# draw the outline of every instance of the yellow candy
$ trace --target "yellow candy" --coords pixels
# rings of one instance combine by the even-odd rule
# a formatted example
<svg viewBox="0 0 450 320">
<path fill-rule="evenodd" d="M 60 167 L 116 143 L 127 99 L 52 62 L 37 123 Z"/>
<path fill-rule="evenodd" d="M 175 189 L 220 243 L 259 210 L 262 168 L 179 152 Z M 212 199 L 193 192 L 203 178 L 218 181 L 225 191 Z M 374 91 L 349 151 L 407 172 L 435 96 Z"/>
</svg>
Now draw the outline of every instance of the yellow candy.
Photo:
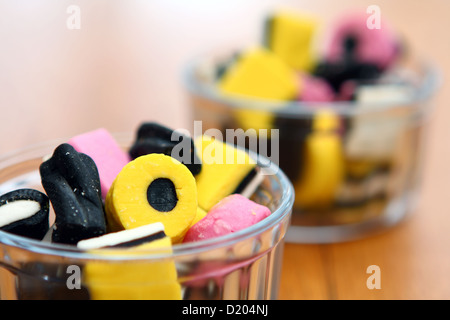
<svg viewBox="0 0 450 320">
<path fill-rule="evenodd" d="M 114 231 L 133 228 L 156 222 L 162 222 L 166 233 L 174 243 L 181 242 L 197 213 L 197 189 L 195 179 L 187 167 L 172 157 L 161 154 L 149 154 L 137 158 L 126 165 L 118 175 L 109 191 L 105 202 L 105 206 L 109 230 Z"/>
<path fill-rule="evenodd" d="M 314 120 L 313 131 L 306 140 L 305 145 L 305 160 L 302 178 L 295 187 L 296 195 L 296 203 L 304 207 L 313 208 L 321 208 L 329 206 L 335 198 L 337 191 L 343 180 L 344 176 L 345 166 L 341 140 L 339 134 L 335 132 L 339 125 L 339 119 L 333 112 L 323 111 L 317 114 Z"/>
<path fill-rule="evenodd" d="M 312 48 L 315 35 L 318 28 L 318 21 L 313 17 L 302 14 L 296 14 L 289 12 L 275 14 L 267 19 L 266 26 L 266 45 L 277 55 L 291 67 L 299 71 L 310 72 L 316 64 Z"/>
<path fill-rule="evenodd" d="M 231 145 L 204 135 L 199 137 L 195 140 L 195 144 L 197 151 L 202 160 L 202 170 L 196 177 L 198 197 L 198 204 L 203 210 L 208 211 L 217 203 L 222 199 L 234 192 L 242 181 L 256 166 L 255 160 L 251 159 L 247 152 L 238 149 Z"/>
<path fill-rule="evenodd" d="M 153 261 L 144 259 L 140 260 L 121 261 L 120 259 L 104 262 L 100 260 L 87 263 L 83 270 L 83 281 L 89 289 L 90 295 L 93 300 L 177 300 L 181 299 L 181 289 L 180 285 L 177 281 L 177 273 L 174 262 L 168 258 Z M 171 241 L 169 237 L 165 237 L 133 248 L 110 252 L 107 250 L 93 250 L 92 253 L 108 256 L 118 255 L 127 257 L 132 256 L 137 258 L 145 254 L 145 249 L 160 248 L 156 254 L 164 254 L 172 252 L 171 245 Z"/>
<path fill-rule="evenodd" d="M 245 130 L 250 129 L 273 129 L 273 114 L 270 110 L 279 108 L 283 106 L 280 102 L 295 99 L 299 94 L 299 79 L 292 69 L 280 58 L 269 50 L 260 47 L 256 47 L 243 52 L 239 58 L 227 71 L 220 80 L 218 86 L 221 92 L 227 95 L 238 97 L 250 98 L 268 101 L 276 101 L 277 103 L 264 105 L 268 110 L 254 110 L 247 102 L 243 102 L 242 109 L 235 109 L 233 112 L 237 121 L 239 126 Z"/>
<path fill-rule="evenodd" d="M 266 49 L 257 47 L 244 52 L 238 59 L 227 71 L 220 80 L 219 87 L 223 93 L 238 96 L 243 96 L 277 101 L 282 100 L 289 100 L 295 98 L 298 94 L 299 87 L 298 83 L 298 79 L 294 71 L 282 60 L 278 56 Z"/>
</svg>

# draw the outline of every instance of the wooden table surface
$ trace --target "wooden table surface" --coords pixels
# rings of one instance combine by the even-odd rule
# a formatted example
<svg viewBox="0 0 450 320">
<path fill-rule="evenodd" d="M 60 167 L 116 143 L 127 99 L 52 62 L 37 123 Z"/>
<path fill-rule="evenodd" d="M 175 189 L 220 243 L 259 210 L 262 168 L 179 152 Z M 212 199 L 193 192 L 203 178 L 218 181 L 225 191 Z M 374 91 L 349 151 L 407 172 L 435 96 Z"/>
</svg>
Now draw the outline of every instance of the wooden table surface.
<svg viewBox="0 0 450 320">
<path fill-rule="evenodd" d="M 450 113 L 445 103 L 447 94 L 443 94 L 435 101 L 438 107 L 429 126 L 429 135 L 426 149 L 427 159 L 424 170 L 424 180 L 418 207 L 407 220 L 394 227 L 379 234 L 355 241 L 331 244 L 286 244 L 285 248 L 280 293 L 280 299 L 450 299 L 450 281 L 447 275 L 450 270 L 450 205 L 448 201 L 450 186 L 449 119 Z M 379 266 L 381 289 L 368 289 L 366 282 L 372 273 L 367 273 L 367 268 L 373 265 Z"/>
<path fill-rule="evenodd" d="M 189 127 L 189 112 L 180 78 L 180 71 L 185 61 L 196 53 L 228 43 L 250 43 L 260 37 L 261 17 L 273 8 L 286 7 L 308 11 L 326 20 L 350 8 L 364 9 L 375 3 L 381 8 L 382 16 L 387 18 L 408 41 L 410 49 L 433 61 L 445 75 L 450 66 L 450 18 L 450 1 L 438 0 L 419 1 L 357 0 L 277 1 L 273 0 L 181 1 L 109 1 L 101 0 L 57 1 L 17 1 L 0 0 L 0 103 L 2 119 L 0 139 L 0 155 L 41 141 L 70 136 L 101 127 L 117 132 L 134 130 L 144 120 L 158 121 L 174 127 Z M 430 123 L 426 157 L 425 179 L 419 207 L 409 220 L 381 234 L 352 242 L 321 245 L 286 244 L 279 299 L 450 299 L 450 167 L 450 89 L 445 81 L 436 99 L 436 110 Z M 373 264 L 380 267 L 381 289 L 368 290 L 366 269 Z M 69 15 L 66 10 L 72 4 L 78 5 L 81 11 L 80 29 L 70 30 L 66 24 Z"/>
</svg>

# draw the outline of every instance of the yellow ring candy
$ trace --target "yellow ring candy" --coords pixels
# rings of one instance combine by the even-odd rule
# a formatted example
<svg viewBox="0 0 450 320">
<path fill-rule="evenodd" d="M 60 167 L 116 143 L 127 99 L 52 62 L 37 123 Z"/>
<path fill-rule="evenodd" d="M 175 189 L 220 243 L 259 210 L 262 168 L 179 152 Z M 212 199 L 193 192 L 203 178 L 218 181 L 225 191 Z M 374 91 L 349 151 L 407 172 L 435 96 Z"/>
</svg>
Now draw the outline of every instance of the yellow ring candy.
<svg viewBox="0 0 450 320">
<path fill-rule="evenodd" d="M 163 223 L 166 233 L 174 243 L 181 242 L 197 213 L 197 190 L 195 178 L 186 166 L 172 157 L 162 154 L 149 154 L 137 158 L 127 164 L 117 176 L 108 193 L 105 203 L 105 209 L 110 231 L 116 231 L 133 228 L 156 222 Z"/>
</svg>

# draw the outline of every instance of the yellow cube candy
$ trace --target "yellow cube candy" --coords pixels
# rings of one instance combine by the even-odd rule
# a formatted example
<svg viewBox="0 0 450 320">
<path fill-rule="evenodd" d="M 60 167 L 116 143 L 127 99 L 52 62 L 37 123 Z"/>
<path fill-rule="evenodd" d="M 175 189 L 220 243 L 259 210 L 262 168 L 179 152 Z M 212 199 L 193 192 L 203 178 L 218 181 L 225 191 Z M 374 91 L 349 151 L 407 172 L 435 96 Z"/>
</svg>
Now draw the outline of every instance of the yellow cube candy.
<svg viewBox="0 0 450 320">
<path fill-rule="evenodd" d="M 221 92 L 230 96 L 244 98 L 239 108 L 233 109 L 233 113 L 240 128 L 260 130 L 261 129 L 272 129 L 274 116 L 272 110 L 280 108 L 284 106 L 286 101 L 294 100 L 299 96 L 301 88 L 300 78 L 296 74 L 282 59 L 269 50 L 261 47 L 255 47 L 242 53 L 236 61 L 228 68 L 226 72 L 221 78 L 218 85 Z M 250 99 L 264 100 L 264 105 L 251 105 L 255 101 L 247 101 Z"/>
<path fill-rule="evenodd" d="M 241 183 L 251 172 L 256 167 L 256 163 L 248 154 L 248 153 L 233 146 L 208 136 L 202 135 L 195 140 L 195 144 L 202 160 L 202 171 L 196 176 L 196 180 L 198 197 L 198 204 L 203 210 L 208 211 L 218 202 L 235 191 Z"/>
<path fill-rule="evenodd" d="M 284 61 L 291 67 L 299 71 L 310 72 L 313 68 L 316 62 L 315 56 L 313 50 L 313 46 L 314 40 L 319 24 L 316 18 L 304 14 L 300 14 L 289 12 L 284 12 L 272 15 L 267 19 L 265 29 L 265 45 Z"/>
<path fill-rule="evenodd" d="M 294 98 L 298 95 L 299 87 L 298 79 L 295 73 L 285 62 L 272 52 L 262 47 L 256 47 L 243 52 L 240 56 L 221 78 L 219 82 L 219 87 L 222 92 L 229 95 L 279 101 L 290 100 Z"/>
<path fill-rule="evenodd" d="M 146 250 L 158 248 L 157 254 L 169 254 L 172 252 L 171 239 L 167 236 L 160 239 L 132 248 L 110 251 L 106 249 L 91 250 L 92 253 L 107 257 L 117 257 L 117 259 L 89 262 L 84 266 L 83 273 L 83 281 L 89 289 L 91 299 L 96 300 L 177 300 L 181 299 L 181 287 L 177 279 L 177 273 L 175 264 L 170 258 L 154 259 L 139 258 L 147 254 Z M 125 260 L 130 257 L 137 259 Z M 119 258 L 123 255 L 124 259 Z"/>
</svg>

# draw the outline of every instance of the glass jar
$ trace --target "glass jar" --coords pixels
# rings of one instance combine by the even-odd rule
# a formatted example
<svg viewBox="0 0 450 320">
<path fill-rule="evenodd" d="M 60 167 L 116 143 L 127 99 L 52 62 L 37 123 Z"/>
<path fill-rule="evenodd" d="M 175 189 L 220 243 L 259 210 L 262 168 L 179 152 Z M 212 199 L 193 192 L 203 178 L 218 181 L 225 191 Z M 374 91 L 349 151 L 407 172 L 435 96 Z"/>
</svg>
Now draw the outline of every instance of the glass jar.
<svg viewBox="0 0 450 320">
<path fill-rule="evenodd" d="M 159 299 L 171 299 L 179 294 L 180 298 L 188 300 L 207 299 L 276 299 L 278 294 L 284 239 L 290 220 L 294 196 L 293 187 L 282 171 L 273 166 L 263 169 L 268 170 L 262 182 L 251 198 L 258 203 L 268 206 L 272 212 L 270 216 L 253 226 L 229 235 L 203 241 L 173 245 L 172 250 L 156 249 L 148 249 L 135 254 L 119 249 L 104 249 L 97 251 L 82 251 L 73 246 L 34 240 L 0 231 L 0 299 L 93 299 L 97 297 L 104 299 L 145 299 L 150 296 Z M 0 194 L 21 188 L 32 188 L 44 192 L 40 181 L 39 166 L 45 156 L 52 154 L 55 147 L 65 141 L 61 140 L 32 147 L 0 157 Z M 129 134 L 117 134 L 116 139 L 124 149 L 130 145 L 133 137 Z M 170 283 L 163 283 L 155 274 L 166 271 L 174 276 Z M 95 281 L 84 276 L 88 270 L 96 270 L 98 274 Z M 49 216 L 54 218 L 52 208 Z M 123 276 L 127 272 L 130 276 Z M 179 293 L 173 295 L 174 290 Z"/>
<path fill-rule="evenodd" d="M 242 137 L 234 141 L 237 145 L 259 152 L 248 143 L 254 136 L 261 140 L 268 140 L 268 153 L 263 155 L 277 159 L 277 163 L 294 185 L 295 199 L 291 225 L 285 241 L 297 243 L 329 243 L 354 240 L 385 230 L 404 220 L 414 209 L 419 191 L 427 120 L 432 111 L 431 100 L 439 83 L 439 74 L 432 66 L 406 60 L 379 84 L 367 83 L 365 100 L 322 102 L 280 101 L 270 101 L 247 97 L 238 97 L 222 94 L 218 88 L 218 73 L 228 61 L 233 61 L 236 50 L 205 53 L 186 64 L 183 74 L 183 81 L 190 105 L 194 122 L 200 122 L 202 133 L 213 128 L 225 133 L 227 129 L 240 130 Z"/>
</svg>

